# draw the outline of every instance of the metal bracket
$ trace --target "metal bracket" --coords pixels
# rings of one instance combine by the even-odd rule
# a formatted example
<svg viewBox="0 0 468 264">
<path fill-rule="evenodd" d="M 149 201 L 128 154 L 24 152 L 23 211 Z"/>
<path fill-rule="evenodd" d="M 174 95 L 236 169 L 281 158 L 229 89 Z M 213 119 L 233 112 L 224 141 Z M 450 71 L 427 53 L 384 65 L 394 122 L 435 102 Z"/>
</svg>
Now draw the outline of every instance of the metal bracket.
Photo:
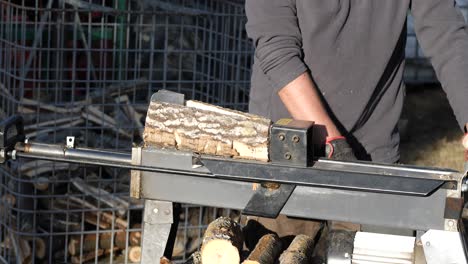
<svg viewBox="0 0 468 264">
<path fill-rule="evenodd" d="M 162 102 L 175 104 L 184 105 L 185 103 L 185 98 L 184 94 L 182 94 L 174 92 L 167 90 L 159 90 L 159 91 L 153 94 L 150 101 L 155 102 L 155 101 Z"/>
<path fill-rule="evenodd" d="M 173 221 L 173 206 L 172 202 L 166 202 L 151 200 L 145 200 L 144 221 L 142 243 L 142 264 L 150 263 L 154 263 L 160 259 L 164 254 L 167 245 Z"/>
<path fill-rule="evenodd" d="M 296 186 L 297 185 L 281 184 L 270 184 L 253 184 L 257 188 L 244 209 L 243 209 L 242 213 L 246 215 L 251 215 L 272 218 L 276 218 L 279 214 L 293 192 Z"/>
</svg>

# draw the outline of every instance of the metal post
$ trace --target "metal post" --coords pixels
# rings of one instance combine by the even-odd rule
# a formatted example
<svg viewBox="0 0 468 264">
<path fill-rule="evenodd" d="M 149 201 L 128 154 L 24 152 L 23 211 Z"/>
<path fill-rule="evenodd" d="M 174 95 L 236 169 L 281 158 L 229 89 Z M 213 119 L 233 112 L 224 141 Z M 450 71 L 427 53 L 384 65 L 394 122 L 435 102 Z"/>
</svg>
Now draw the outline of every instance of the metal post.
<svg viewBox="0 0 468 264">
<path fill-rule="evenodd" d="M 159 260 L 164 254 L 169 237 L 173 220 L 173 206 L 172 202 L 166 202 L 154 200 L 146 200 L 145 203 L 143 228 L 142 249 L 142 256 L 141 263 L 146 264 L 158 262 Z"/>
</svg>

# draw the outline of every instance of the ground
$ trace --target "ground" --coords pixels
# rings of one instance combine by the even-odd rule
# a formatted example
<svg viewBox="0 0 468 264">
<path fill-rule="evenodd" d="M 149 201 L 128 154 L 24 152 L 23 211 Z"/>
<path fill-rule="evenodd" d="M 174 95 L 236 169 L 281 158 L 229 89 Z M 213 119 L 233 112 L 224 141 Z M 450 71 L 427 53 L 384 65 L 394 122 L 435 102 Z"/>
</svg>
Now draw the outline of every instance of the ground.
<svg viewBox="0 0 468 264">
<path fill-rule="evenodd" d="M 456 169 L 460 171 L 463 170 L 463 149 L 461 145 L 462 132 L 451 109 L 445 94 L 439 85 L 417 85 L 417 86 L 407 86 L 407 96 L 402 116 L 402 140 L 400 148 L 401 154 L 401 162 L 407 164 L 436 167 Z"/>
</svg>

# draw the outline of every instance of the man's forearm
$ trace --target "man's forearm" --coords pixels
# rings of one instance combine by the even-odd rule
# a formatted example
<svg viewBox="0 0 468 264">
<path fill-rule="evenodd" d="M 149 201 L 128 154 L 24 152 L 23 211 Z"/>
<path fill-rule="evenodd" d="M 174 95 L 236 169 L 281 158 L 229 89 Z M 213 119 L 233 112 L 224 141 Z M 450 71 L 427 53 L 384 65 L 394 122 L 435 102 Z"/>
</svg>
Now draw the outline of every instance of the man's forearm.
<svg viewBox="0 0 468 264">
<path fill-rule="evenodd" d="M 299 120 L 308 120 L 313 121 L 318 125 L 322 125 L 325 129 L 322 133 L 326 134 L 321 136 L 333 137 L 342 135 L 341 134 L 334 123 L 329 116 L 325 108 L 317 89 L 308 73 L 304 73 L 288 84 L 278 92 L 279 95 L 282 101 L 293 118 Z"/>
</svg>

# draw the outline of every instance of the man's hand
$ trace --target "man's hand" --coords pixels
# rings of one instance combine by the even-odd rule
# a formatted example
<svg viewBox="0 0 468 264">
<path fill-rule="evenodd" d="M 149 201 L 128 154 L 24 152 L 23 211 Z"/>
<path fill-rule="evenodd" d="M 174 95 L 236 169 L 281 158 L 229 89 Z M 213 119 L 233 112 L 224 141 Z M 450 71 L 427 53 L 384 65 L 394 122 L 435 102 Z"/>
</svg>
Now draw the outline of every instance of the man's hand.
<svg viewBox="0 0 468 264">
<path fill-rule="evenodd" d="M 325 153 L 327 158 L 335 160 L 348 161 L 353 161 L 357 160 L 357 159 L 354 154 L 352 149 L 349 145 L 346 140 L 344 136 L 341 136 L 337 137 L 328 137 L 326 140 L 325 149 Z"/>
</svg>

